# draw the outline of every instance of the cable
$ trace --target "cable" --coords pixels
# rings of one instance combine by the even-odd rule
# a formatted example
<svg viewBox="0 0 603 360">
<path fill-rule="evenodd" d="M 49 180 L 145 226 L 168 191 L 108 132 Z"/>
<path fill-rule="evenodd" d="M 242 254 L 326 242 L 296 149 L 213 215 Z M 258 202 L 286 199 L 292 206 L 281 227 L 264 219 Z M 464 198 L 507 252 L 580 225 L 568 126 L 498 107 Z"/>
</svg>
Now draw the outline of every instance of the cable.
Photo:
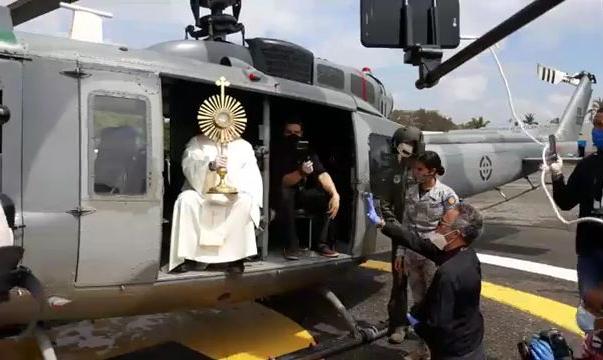
<svg viewBox="0 0 603 360">
<path fill-rule="evenodd" d="M 490 46 L 490 50 L 496 62 L 507 91 L 508 101 L 513 118 L 520 126 L 523 132 L 532 140 L 543 147 L 542 157 L 543 165 L 541 172 L 541 185 L 558 219 L 563 223 L 567 225 L 575 224 L 590 221 L 603 224 L 603 219 L 592 217 L 585 217 L 570 221 L 566 220 L 561 214 L 552 196 L 546 186 L 545 177 L 547 167 L 545 164 L 547 163 L 546 158 L 547 152 L 550 146 L 541 142 L 533 136 L 525 129 L 522 121 L 520 121 L 515 111 L 512 93 L 502 66 L 494 49 Z M 603 5 L 603 0 L 602 1 L 602 7 Z"/>
<path fill-rule="evenodd" d="M 544 144 L 537 139 L 532 135 L 524 128 L 523 121 L 520 121 L 516 113 L 509 84 L 501 64 L 498 57 L 496 53 L 491 46 L 489 49 L 493 56 L 497 64 L 501 76 L 505 85 L 507 91 L 508 101 L 511 111 L 512 115 L 514 119 L 519 125 L 524 133 L 534 141 L 540 145 L 544 146 Z"/>
</svg>

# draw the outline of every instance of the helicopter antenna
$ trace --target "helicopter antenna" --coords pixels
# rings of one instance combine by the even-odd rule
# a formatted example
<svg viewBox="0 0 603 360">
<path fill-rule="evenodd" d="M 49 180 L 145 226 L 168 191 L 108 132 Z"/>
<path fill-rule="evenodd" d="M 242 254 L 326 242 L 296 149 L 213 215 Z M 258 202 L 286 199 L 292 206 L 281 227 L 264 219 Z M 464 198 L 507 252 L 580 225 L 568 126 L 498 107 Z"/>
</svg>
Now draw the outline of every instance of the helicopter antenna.
<svg viewBox="0 0 603 360">
<path fill-rule="evenodd" d="M 200 4 L 199 0 L 190 0 L 191 9 L 193 13 L 195 24 L 195 25 L 199 23 L 200 13 Z"/>
<path fill-rule="evenodd" d="M 239 1 L 234 4 L 233 5 L 233 15 L 237 20 L 238 22 L 240 14 L 241 10 L 241 1 Z M 602 1 L 602 5 L 603 7 L 603 3 Z"/>
<path fill-rule="evenodd" d="M 191 8 L 196 25 L 190 25 L 185 28 L 186 37 L 190 36 L 196 39 L 203 38 L 212 41 L 225 41 L 227 35 L 233 34 L 238 32 L 242 33 L 244 44 L 244 25 L 238 22 L 241 9 L 241 4 L 242 0 L 190 0 Z M 210 9 L 211 14 L 200 18 L 199 10 L 201 7 Z M 225 14 L 222 12 L 229 7 L 233 7 L 233 15 Z"/>
<path fill-rule="evenodd" d="M 93 9 L 65 3 L 60 3 L 60 7 L 73 11 L 73 18 L 70 37 L 75 40 L 86 41 L 90 42 L 103 43 L 103 18 L 112 18 L 113 14 Z"/>
</svg>

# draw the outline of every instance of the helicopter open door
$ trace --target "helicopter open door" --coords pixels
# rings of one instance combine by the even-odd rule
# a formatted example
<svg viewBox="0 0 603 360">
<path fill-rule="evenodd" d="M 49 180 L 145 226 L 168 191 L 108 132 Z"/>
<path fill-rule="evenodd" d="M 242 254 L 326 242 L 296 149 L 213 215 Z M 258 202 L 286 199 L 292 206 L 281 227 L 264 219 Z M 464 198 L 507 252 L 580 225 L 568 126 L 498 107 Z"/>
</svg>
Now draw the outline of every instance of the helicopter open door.
<svg viewBox="0 0 603 360">
<path fill-rule="evenodd" d="M 163 186 L 162 169 L 162 137 L 163 125 L 160 81 L 157 75 L 149 73 L 116 72 L 84 68 L 80 78 L 81 154 L 81 181 L 80 238 L 76 286 L 97 286 L 155 282 L 159 266 L 161 239 L 161 203 Z"/>
<path fill-rule="evenodd" d="M 5 154 L 20 154 L 22 147 L 22 70 L 23 66 L 21 62 L 12 60 L 2 59 L 0 62 L 0 104 L 6 106 L 10 114 L 7 124 L 0 125 L 0 165 L 1 169 L 0 176 L 0 191 L 9 197 L 15 203 L 16 222 L 14 232 L 16 236 L 17 245 L 22 245 L 20 239 L 23 225 L 22 208 L 22 170 L 22 157 L 13 155 L 9 156 L 5 156 Z"/>
<path fill-rule="evenodd" d="M 369 161 L 369 146 L 368 142 L 363 140 L 368 138 L 371 132 L 369 119 L 365 118 L 363 113 L 355 112 L 353 116 L 354 129 L 356 142 L 357 163 L 356 170 L 356 195 L 357 199 L 356 203 L 355 220 L 356 225 L 355 230 L 354 242 L 352 252 L 354 256 L 367 256 L 374 252 L 377 232 L 375 227 L 370 225 L 366 218 L 366 208 L 363 193 L 370 190 Z"/>
<path fill-rule="evenodd" d="M 366 204 L 363 192 L 372 192 L 378 201 L 380 190 L 387 173 L 391 168 L 391 137 L 399 126 L 392 122 L 386 121 L 381 117 L 364 112 L 354 112 L 354 124 L 357 150 L 357 192 L 358 200 L 356 204 L 356 239 L 353 252 L 355 256 L 368 256 L 376 251 L 377 236 L 383 236 L 375 227 L 369 224 L 366 217 Z"/>
</svg>

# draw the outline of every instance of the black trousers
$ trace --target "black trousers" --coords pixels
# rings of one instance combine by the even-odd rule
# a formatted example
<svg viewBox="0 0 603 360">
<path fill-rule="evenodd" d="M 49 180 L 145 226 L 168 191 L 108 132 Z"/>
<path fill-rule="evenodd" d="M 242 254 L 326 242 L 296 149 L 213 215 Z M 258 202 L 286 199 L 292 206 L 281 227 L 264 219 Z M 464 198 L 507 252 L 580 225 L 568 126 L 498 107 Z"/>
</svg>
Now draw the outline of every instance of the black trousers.
<svg viewBox="0 0 603 360">
<path fill-rule="evenodd" d="M 459 356 L 433 355 L 432 353 L 432 359 L 435 360 L 486 360 L 485 351 L 483 345 L 484 344 L 480 344 L 477 349 L 476 349 L 469 353 L 465 355 Z"/>
<path fill-rule="evenodd" d="M 394 263 L 396 256 L 396 250 L 397 244 L 392 238 L 391 266 L 392 272 L 392 285 L 390 297 L 388 304 L 389 326 L 390 332 L 395 330 L 395 328 L 402 326 L 408 326 L 409 324 L 408 320 L 406 317 L 408 310 L 408 295 L 407 291 L 408 279 L 404 269 L 400 272 L 396 272 L 394 268 Z"/>
<path fill-rule="evenodd" d="M 279 201 L 276 207 L 276 216 L 275 220 L 278 225 L 278 233 L 287 239 L 288 250 L 299 250 L 299 240 L 296 225 L 296 217 L 297 209 L 303 209 L 308 215 L 312 215 L 313 224 L 312 229 L 312 239 L 317 239 L 318 248 L 329 246 L 328 234 L 331 222 L 327 213 L 329 200 L 328 194 L 324 190 L 315 188 L 306 189 L 304 188 L 293 187 L 289 188 L 282 188 Z"/>
</svg>

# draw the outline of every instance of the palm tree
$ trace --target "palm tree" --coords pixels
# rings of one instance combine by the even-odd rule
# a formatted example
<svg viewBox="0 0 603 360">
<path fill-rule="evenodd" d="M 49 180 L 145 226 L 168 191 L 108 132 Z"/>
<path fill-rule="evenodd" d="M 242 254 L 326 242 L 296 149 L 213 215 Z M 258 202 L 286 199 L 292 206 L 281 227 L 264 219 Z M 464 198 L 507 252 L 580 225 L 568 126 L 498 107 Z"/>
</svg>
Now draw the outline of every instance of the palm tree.
<svg viewBox="0 0 603 360">
<path fill-rule="evenodd" d="M 491 122 L 486 120 L 481 116 L 477 117 L 474 117 L 468 122 L 462 125 L 463 128 L 468 129 L 477 129 L 485 127 Z"/>
<path fill-rule="evenodd" d="M 524 118 L 523 122 L 527 125 L 538 125 L 538 122 L 535 121 L 535 116 L 533 113 L 529 113 L 525 115 Z"/>
</svg>

